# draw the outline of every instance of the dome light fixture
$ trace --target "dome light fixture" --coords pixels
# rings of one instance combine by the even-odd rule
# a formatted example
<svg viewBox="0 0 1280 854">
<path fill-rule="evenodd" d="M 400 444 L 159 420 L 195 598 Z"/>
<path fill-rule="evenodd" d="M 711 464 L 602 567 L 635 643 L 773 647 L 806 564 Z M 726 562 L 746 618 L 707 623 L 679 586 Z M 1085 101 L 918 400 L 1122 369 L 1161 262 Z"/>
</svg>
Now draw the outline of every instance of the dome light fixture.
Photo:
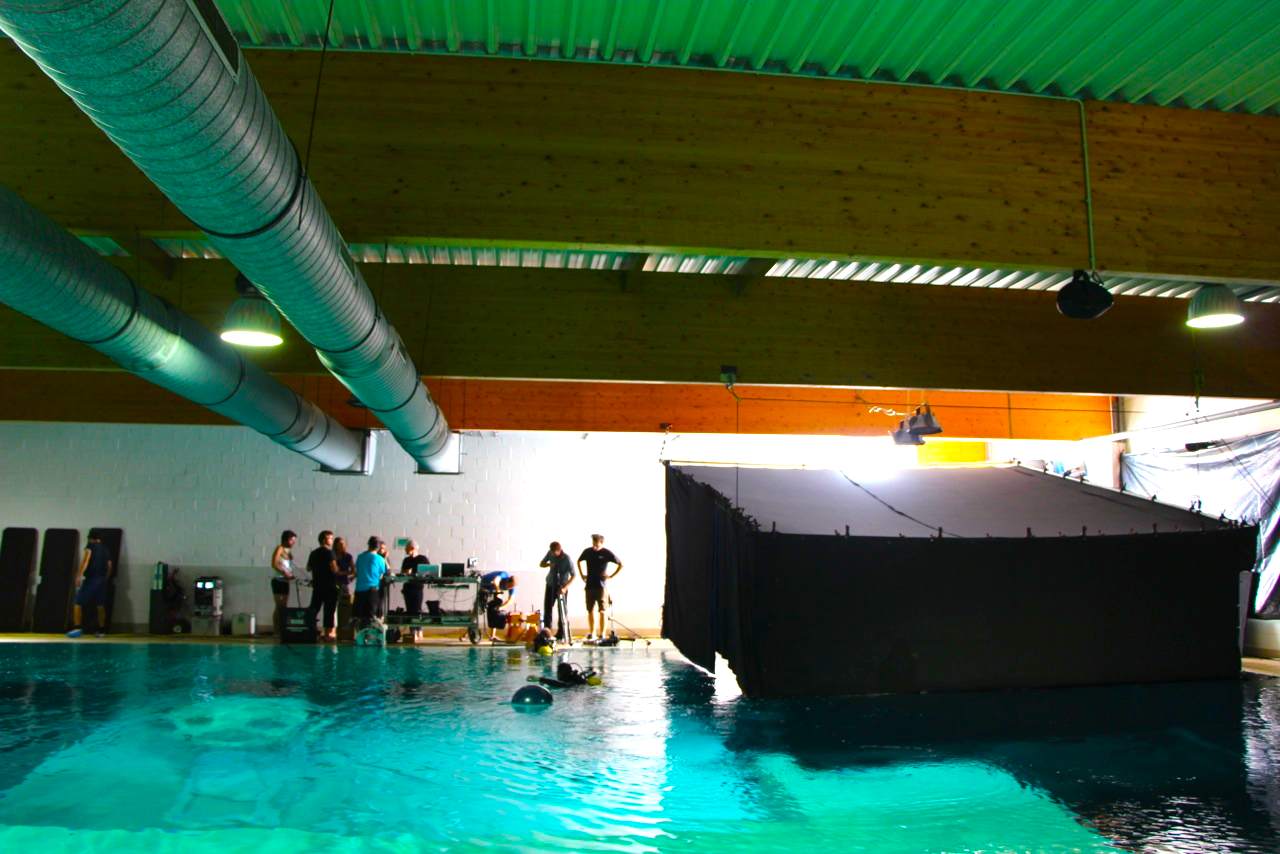
<svg viewBox="0 0 1280 854">
<path fill-rule="evenodd" d="M 1205 284 L 1200 287 L 1191 300 L 1188 309 L 1186 326 L 1196 329 L 1206 329 L 1221 328 L 1238 325 L 1244 322 L 1243 308 L 1239 299 L 1228 286 L 1220 284 Z"/>
<path fill-rule="evenodd" d="M 1071 281 L 1058 291 L 1057 300 L 1057 307 L 1060 313 L 1068 318 L 1087 320 L 1095 319 L 1105 313 L 1114 303 L 1114 297 L 1103 285 L 1098 275 L 1094 272 L 1076 269 L 1073 273 Z"/>
<path fill-rule="evenodd" d="M 237 346 L 248 347 L 274 347 L 283 343 L 280 315 L 243 274 L 237 274 L 235 286 L 239 295 L 226 314 L 220 335 L 222 340 Z"/>
</svg>

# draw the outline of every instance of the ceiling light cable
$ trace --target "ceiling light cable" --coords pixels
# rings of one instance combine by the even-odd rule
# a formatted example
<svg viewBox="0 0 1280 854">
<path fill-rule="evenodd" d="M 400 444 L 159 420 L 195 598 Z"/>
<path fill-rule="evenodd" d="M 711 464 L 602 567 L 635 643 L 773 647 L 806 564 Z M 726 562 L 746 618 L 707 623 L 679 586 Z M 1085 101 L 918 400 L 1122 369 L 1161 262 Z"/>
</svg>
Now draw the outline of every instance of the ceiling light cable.
<svg viewBox="0 0 1280 854">
<path fill-rule="evenodd" d="M 303 168 L 303 177 L 310 177 L 309 167 L 316 119 L 322 79 L 327 55 L 327 50 L 333 18 L 335 0 L 330 0 L 322 42 L 318 71 L 309 123 Z M 303 212 L 306 206 L 299 205 L 299 229 L 301 228 Z"/>
<path fill-rule="evenodd" d="M 1086 113 L 1085 105 L 1083 99 L 1076 99 L 1079 113 L 1080 134 L 1087 234 L 1089 271 L 1096 276 L 1097 265 L 1093 209 L 1092 200 Z"/>
</svg>

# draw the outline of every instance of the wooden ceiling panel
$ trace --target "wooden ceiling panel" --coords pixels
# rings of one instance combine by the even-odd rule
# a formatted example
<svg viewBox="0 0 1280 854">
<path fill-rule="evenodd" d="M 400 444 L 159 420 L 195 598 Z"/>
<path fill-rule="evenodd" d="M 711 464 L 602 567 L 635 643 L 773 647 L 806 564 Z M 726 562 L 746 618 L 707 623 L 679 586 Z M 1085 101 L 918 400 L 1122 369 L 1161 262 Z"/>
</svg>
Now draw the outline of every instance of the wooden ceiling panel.
<svg viewBox="0 0 1280 854">
<path fill-rule="evenodd" d="M 1110 431 L 1110 398 L 1089 396 L 988 394 L 908 390 L 805 389 L 741 386 L 736 397 L 719 385 L 470 380 L 424 377 L 453 430 L 534 430 L 612 432 L 662 432 L 667 424 L 676 433 L 717 433 L 886 436 L 902 416 L 927 399 L 950 437 L 1074 440 Z M 20 403 L 0 409 L 0 420 L 85 421 L 88 408 L 94 421 L 121 423 L 230 424 L 225 418 L 124 372 L 0 370 L 7 399 Z M 278 375 L 284 383 L 315 402 L 346 426 L 363 429 L 381 426 L 367 411 L 350 405 L 350 393 L 330 376 Z"/>
<path fill-rule="evenodd" d="M 1274 281 L 1280 277 L 1280 119 L 1195 111 L 1090 103 L 1088 115 L 1093 194 L 1096 214 L 1097 253 L 1102 265 L 1110 269 L 1201 276 L 1229 275 L 1236 278 Z"/>
<path fill-rule="evenodd" d="M 691 70 L 343 51 L 328 57 L 312 142 L 311 175 L 343 233 L 353 243 L 399 238 L 486 243 L 701 249 L 739 256 L 842 257 L 1068 270 L 1088 265 L 1078 107 L 1071 101 L 944 89 Z M 1091 169 L 1100 268 L 1133 273 L 1280 280 L 1280 211 L 1276 208 L 1280 118 L 1090 102 Z M 0 155 L 0 180 L 67 227 L 112 234 L 128 245 L 138 235 L 193 227 L 13 44 L 0 41 L 0 113 L 11 119 Z M 307 147 L 318 52 L 250 51 L 250 60 L 282 122 L 301 150 Z"/>
<path fill-rule="evenodd" d="M 1192 334 L 1184 325 L 1186 301 L 1122 296 L 1104 317 L 1090 322 L 1067 320 L 1056 311 L 1054 293 L 800 279 L 475 267 L 388 265 L 364 265 L 365 276 L 419 368 L 430 375 L 466 378 L 715 383 L 722 364 L 737 365 L 740 381 L 749 384 L 1111 394 L 1163 394 L 1263 398 L 1280 397 L 1280 305 L 1250 304 L 1242 328 Z M 139 280 L 214 329 L 234 298 L 232 268 L 227 262 L 185 261 L 168 281 L 152 268 L 121 259 Z M 0 309 L 0 367 L 74 369 L 103 367 L 103 360 L 88 348 L 7 309 Z M 289 328 L 284 347 L 252 353 L 251 358 L 273 373 L 322 374 L 313 351 Z"/>
</svg>

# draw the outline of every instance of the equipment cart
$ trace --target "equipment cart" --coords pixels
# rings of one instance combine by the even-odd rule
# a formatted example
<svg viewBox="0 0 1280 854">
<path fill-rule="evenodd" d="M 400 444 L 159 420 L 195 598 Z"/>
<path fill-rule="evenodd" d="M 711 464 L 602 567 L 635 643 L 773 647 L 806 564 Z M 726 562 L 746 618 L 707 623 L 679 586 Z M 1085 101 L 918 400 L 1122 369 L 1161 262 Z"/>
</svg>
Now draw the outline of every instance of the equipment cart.
<svg viewBox="0 0 1280 854">
<path fill-rule="evenodd" d="M 396 575 L 389 578 L 392 584 L 401 584 L 411 581 L 419 581 L 425 586 L 423 608 L 429 610 L 418 616 L 412 616 L 402 612 L 386 614 L 385 622 L 389 626 L 395 626 L 405 629 L 445 626 L 466 627 L 468 640 L 473 644 L 478 644 L 482 637 L 480 621 L 484 612 L 480 588 L 481 580 L 478 575 L 446 577 Z M 438 609 L 429 609 L 430 604 L 438 600 Z"/>
</svg>

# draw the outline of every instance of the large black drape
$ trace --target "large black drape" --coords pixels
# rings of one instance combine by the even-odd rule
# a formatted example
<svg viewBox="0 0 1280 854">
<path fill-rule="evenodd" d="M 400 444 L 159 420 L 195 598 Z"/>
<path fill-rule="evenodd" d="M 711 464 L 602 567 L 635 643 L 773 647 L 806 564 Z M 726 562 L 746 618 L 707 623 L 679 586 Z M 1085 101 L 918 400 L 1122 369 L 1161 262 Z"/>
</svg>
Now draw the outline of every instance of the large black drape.
<svg viewBox="0 0 1280 854">
<path fill-rule="evenodd" d="M 713 671 L 717 651 L 733 662 L 742 662 L 741 620 L 751 614 L 742 605 L 750 600 L 749 589 L 754 554 L 749 521 L 731 508 L 727 500 L 713 489 L 668 466 L 666 474 L 667 575 L 663 613 L 663 636 L 672 640 L 680 651 L 695 664 Z"/>
<path fill-rule="evenodd" d="M 1171 681 L 1233 677 L 1239 673 L 1239 574 L 1252 564 L 1255 531 L 1248 528 L 1201 532 L 1050 538 L 917 539 L 757 534 L 757 592 L 750 609 L 756 629 L 741 653 L 758 677 L 749 689 L 761 695 L 880 693 Z M 796 599 L 797 588 L 809 594 Z"/>
<path fill-rule="evenodd" d="M 670 467 L 667 474 L 668 568 L 663 632 L 691 661 L 712 670 L 717 651 L 727 659 L 745 693 L 755 696 L 880 693 L 1190 680 L 1232 677 L 1239 672 L 1239 575 L 1254 563 L 1256 530 L 1250 527 L 1101 536 L 1091 535 L 1009 538 L 893 538 L 763 532 L 712 488 Z"/>
</svg>

